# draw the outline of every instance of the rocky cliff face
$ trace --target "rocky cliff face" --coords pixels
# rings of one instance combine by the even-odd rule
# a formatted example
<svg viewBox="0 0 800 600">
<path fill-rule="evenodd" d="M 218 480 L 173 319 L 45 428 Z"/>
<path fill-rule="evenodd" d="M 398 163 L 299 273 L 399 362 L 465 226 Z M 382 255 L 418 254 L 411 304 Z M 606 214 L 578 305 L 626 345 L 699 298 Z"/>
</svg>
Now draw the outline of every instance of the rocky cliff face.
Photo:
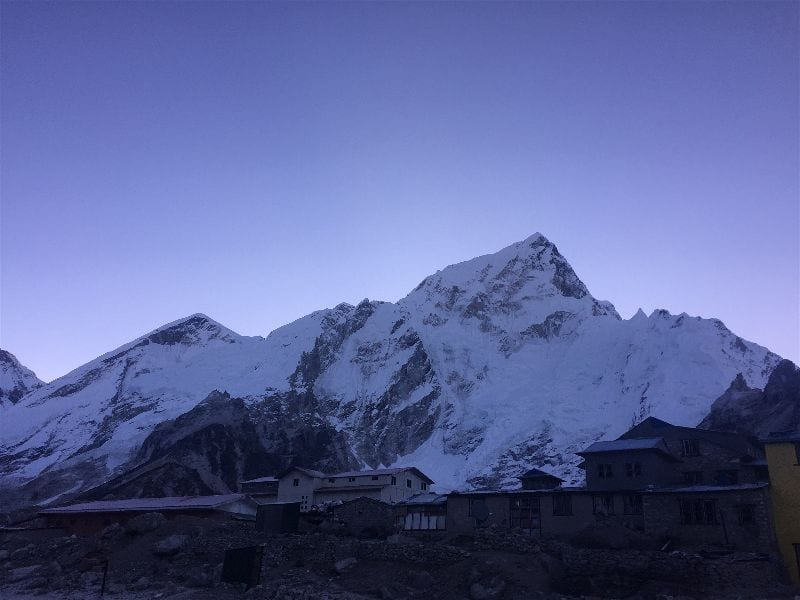
<svg viewBox="0 0 800 600">
<path fill-rule="evenodd" d="M 764 389 L 750 388 L 742 375 L 738 374 L 727 390 L 712 404 L 710 412 L 699 424 L 701 428 L 728 431 L 734 431 L 762 438 L 772 432 L 800 430 L 800 369 L 789 360 L 784 360 L 779 363 L 770 376 Z"/>
<path fill-rule="evenodd" d="M 14 355 L 4 350 L 0 349 L 0 408 L 5 404 L 15 404 L 24 396 L 31 391 L 43 385 L 43 382 L 37 378 L 33 372 L 22 365 Z"/>
<path fill-rule="evenodd" d="M 0 415 L 8 425 L 0 435 L 0 474 L 4 481 L 27 481 L 46 500 L 72 489 L 80 490 L 153 460 L 192 468 L 203 485 L 216 490 L 247 474 L 266 475 L 291 461 L 321 470 L 398 464 L 418 466 L 440 484 L 440 489 L 512 482 L 520 470 L 541 466 L 571 481 L 581 478 L 574 452 L 600 438 L 618 436 L 636 421 L 652 414 L 677 424 L 696 425 L 738 372 L 754 386 L 763 386 L 780 358 L 761 346 L 742 340 L 718 321 L 661 311 L 622 320 L 609 302 L 595 300 L 556 247 L 538 233 L 499 252 L 448 267 L 430 276 L 398 303 L 367 301 L 316 312 L 272 332 L 267 338 L 240 336 L 201 314 L 162 327 L 30 393 Z M 205 400 L 214 389 L 226 393 Z"/>
</svg>

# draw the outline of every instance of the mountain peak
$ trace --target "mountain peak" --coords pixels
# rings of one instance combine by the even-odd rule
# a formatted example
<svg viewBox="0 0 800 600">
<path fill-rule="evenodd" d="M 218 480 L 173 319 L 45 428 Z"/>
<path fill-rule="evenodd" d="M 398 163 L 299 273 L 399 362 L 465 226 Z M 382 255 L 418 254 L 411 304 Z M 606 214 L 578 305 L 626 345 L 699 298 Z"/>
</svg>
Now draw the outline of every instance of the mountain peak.
<svg viewBox="0 0 800 600">
<path fill-rule="evenodd" d="M 150 342 L 165 345 L 170 345 L 179 343 L 186 344 L 200 342 L 215 338 L 230 339 L 239 335 L 202 313 L 196 313 L 189 316 L 164 325 L 143 337 Z"/>
<path fill-rule="evenodd" d="M 1 407 L 6 399 L 13 404 L 17 402 L 28 392 L 44 384 L 37 378 L 35 374 L 29 369 L 22 365 L 14 355 L 6 350 L 0 349 L 0 405 Z"/>
</svg>

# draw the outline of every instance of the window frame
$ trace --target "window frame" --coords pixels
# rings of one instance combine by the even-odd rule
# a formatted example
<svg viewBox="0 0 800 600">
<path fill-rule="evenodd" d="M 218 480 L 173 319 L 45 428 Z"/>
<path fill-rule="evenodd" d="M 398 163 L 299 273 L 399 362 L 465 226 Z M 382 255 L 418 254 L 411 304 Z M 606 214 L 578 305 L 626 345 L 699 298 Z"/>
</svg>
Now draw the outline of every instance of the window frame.
<svg viewBox="0 0 800 600">
<path fill-rule="evenodd" d="M 592 494 L 592 514 L 598 516 L 615 516 L 615 512 L 614 499 L 613 494 L 607 493 L 603 494 Z"/>
<path fill-rule="evenodd" d="M 712 499 L 696 498 L 679 498 L 680 521 L 682 525 L 719 525 L 717 501 Z"/>
<path fill-rule="evenodd" d="M 613 478 L 613 467 L 612 463 L 597 463 L 598 467 L 598 474 L 599 478 L 604 479 L 609 479 Z"/>
<path fill-rule="evenodd" d="M 699 440 L 690 438 L 681 439 L 681 457 L 697 457 L 701 455 L 700 450 Z"/>
<path fill-rule="evenodd" d="M 637 461 L 627 462 L 625 464 L 626 477 L 630 478 L 640 478 L 642 475 L 641 462 Z"/>
<path fill-rule="evenodd" d="M 643 498 L 642 494 L 625 494 L 623 497 L 623 515 L 643 515 Z"/>
</svg>

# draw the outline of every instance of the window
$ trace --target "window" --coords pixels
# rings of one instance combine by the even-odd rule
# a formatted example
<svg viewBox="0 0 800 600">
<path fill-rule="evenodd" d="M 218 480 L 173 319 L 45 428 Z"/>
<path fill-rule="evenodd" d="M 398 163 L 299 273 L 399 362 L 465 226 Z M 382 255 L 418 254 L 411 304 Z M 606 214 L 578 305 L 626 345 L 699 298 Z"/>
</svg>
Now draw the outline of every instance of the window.
<svg viewBox="0 0 800 600">
<path fill-rule="evenodd" d="M 541 525 L 540 512 L 540 503 L 538 498 L 527 496 L 520 496 L 510 499 L 510 528 L 518 528 L 528 532 L 539 529 Z"/>
<path fill-rule="evenodd" d="M 615 514 L 612 494 L 592 495 L 593 507 L 593 514 L 602 516 Z"/>
<path fill-rule="evenodd" d="M 734 470 L 721 470 L 716 472 L 716 481 L 718 485 L 734 485 L 738 483 L 738 472 Z"/>
<path fill-rule="evenodd" d="M 684 482 L 688 485 L 697 485 L 703 482 L 703 471 L 688 471 L 683 473 Z"/>
<path fill-rule="evenodd" d="M 755 506 L 751 504 L 744 505 L 737 506 L 737 511 L 739 523 L 743 525 L 752 524 L 755 522 Z"/>
<path fill-rule="evenodd" d="M 681 522 L 684 524 L 692 524 L 696 525 L 707 524 L 716 524 L 717 520 L 716 501 L 690 500 L 680 500 Z"/>
<path fill-rule="evenodd" d="M 643 514 L 643 505 L 642 496 L 639 494 L 628 494 L 623 497 L 623 512 L 627 515 L 639 515 Z"/>
<path fill-rule="evenodd" d="M 637 477 L 635 478 L 641 477 L 642 472 L 641 469 L 641 462 L 634 462 L 632 463 L 626 463 L 626 473 L 627 477 L 632 478 Z"/>
<path fill-rule="evenodd" d="M 335 479 L 333 478 L 329 478 L 328 481 L 330 483 L 335 483 Z"/>
<path fill-rule="evenodd" d="M 600 478 L 613 478 L 612 464 L 598 464 L 598 474 Z"/>
<path fill-rule="evenodd" d="M 294 478 L 293 481 L 293 487 L 299 487 L 300 480 L 298 479 L 300 478 Z"/>
<path fill-rule="evenodd" d="M 553 516 L 569 516 L 573 515 L 572 508 L 571 496 L 567 494 L 555 494 L 553 497 Z"/>
<path fill-rule="evenodd" d="M 421 482 L 420 487 L 421 490 L 427 490 L 427 483 L 425 482 Z"/>
<path fill-rule="evenodd" d="M 348 482 L 355 482 L 356 480 L 356 478 L 354 477 L 348 477 Z"/>
<path fill-rule="evenodd" d="M 378 481 L 379 480 L 379 476 L 372 476 L 372 480 L 374 481 Z"/>
<path fill-rule="evenodd" d="M 691 457 L 700 456 L 699 445 L 698 440 L 686 439 L 681 440 L 681 456 L 687 457 Z"/>
<path fill-rule="evenodd" d="M 407 479 L 406 482 L 406 486 L 407 488 L 411 488 L 412 486 L 412 481 L 409 479 Z"/>
</svg>

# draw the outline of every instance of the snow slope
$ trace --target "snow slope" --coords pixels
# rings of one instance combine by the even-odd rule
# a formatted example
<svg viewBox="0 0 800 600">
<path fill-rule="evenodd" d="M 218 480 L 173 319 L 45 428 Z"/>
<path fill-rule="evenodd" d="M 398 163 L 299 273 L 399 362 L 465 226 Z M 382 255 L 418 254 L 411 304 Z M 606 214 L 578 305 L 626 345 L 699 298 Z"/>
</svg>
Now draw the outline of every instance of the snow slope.
<svg viewBox="0 0 800 600">
<path fill-rule="evenodd" d="M 201 314 L 166 325 L 32 392 L 15 405 L 0 407 L 0 476 L 27 479 L 89 463 L 94 466 L 84 485 L 131 465 L 138 447 L 157 424 L 188 412 L 216 388 L 243 399 L 272 453 L 298 456 L 298 443 L 319 444 L 308 432 L 323 425 L 348 441 L 349 451 L 338 458 L 342 466 L 417 465 L 445 489 L 468 485 L 509 484 L 522 469 L 541 466 L 572 481 L 580 478 L 574 452 L 599 439 L 617 436 L 633 423 L 651 414 L 680 425 L 696 425 L 740 371 L 752 385 L 762 387 L 780 358 L 762 347 L 737 337 L 719 321 L 659 311 L 622 321 L 611 303 L 594 299 L 556 247 L 539 233 L 493 254 L 453 265 L 430 276 L 398 303 L 369 302 L 319 311 L 280 328 L 265 338 L 240 336 Z M 293 437 L 275 433 L 303 422 Z"/>
</svg>

